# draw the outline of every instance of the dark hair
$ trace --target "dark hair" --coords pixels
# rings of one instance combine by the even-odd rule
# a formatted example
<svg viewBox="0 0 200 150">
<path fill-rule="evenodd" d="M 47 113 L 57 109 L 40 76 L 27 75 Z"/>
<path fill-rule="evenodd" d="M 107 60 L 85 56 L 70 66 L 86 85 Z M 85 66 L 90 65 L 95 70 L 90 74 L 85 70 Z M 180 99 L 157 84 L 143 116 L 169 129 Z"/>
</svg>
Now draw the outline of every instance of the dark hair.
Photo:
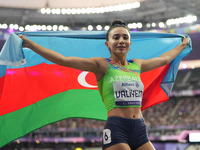
<svg viewBox="0 0 200 150">
<path fill-rule="evenodd" d="M 106 41 L 110 40 L 109 39 L 109 34 L 112 29 L 116 27 L 122 27 L 128 30 L 129 34 L 130 32 L 130 31 L 126 24 L 126 23 L 121 20 L 117 19 L 118 20 L 114 20 L 111 24 L 109 29 L 106 34 Z"/>
</svg>

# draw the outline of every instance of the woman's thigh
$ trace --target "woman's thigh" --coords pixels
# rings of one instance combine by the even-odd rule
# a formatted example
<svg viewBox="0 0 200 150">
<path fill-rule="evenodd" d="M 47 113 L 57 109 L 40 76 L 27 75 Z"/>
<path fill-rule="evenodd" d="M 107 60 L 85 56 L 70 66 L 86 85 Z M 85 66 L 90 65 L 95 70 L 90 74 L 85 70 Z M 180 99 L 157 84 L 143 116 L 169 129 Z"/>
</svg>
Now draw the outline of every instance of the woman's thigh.
<svg viewBox="0 0 200 150">
<path fill-rule="evenodd" d="M 116 144 L 105 149 L 106 150 L 131 150 L 131 149 L 128 144 L 124 143 L 120 143 Z"/>
<path fill-rule="evenodd" d="M 148 142 L 138 148 L 135 150 L 156 150 L 152 144 L 151 142 Z"/>
</svg>

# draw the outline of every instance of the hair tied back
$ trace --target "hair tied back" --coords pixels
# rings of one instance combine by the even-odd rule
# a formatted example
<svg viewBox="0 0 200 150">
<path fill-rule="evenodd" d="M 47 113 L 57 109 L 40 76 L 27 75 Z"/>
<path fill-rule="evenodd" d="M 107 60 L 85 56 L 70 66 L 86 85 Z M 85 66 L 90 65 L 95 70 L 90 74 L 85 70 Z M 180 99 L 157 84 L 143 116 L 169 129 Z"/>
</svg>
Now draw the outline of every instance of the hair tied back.
<svg viewBox="0 0 200 150">
<path fill-rule="evenodd" d="M 126 26 L 126 23 L 121 20 L 114 20 L 111 25 L 112 26 L 119 25 L 121 25 L 124 26 L 122 25 Z"/>
</svg>

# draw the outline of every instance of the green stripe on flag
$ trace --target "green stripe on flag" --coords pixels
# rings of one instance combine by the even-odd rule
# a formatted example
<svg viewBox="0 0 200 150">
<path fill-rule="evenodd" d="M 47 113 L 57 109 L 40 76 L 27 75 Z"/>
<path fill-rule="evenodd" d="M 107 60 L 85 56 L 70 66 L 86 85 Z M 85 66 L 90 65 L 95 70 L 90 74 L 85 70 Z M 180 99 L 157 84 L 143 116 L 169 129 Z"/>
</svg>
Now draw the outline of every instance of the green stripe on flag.
<svg viewBox="0 0 200 150">
<path fill-rule="evenodd" d="M 41 127 L 54 122 L 68 118 L 87 118 L 101 120 L 107 120 L 107 112 L 105 107 L 102 101 L 98 90 L 77 89 L 75 90 L 69 90 L 52 96 L 42 100 L 34 104 L 21 109 L 11 113 L 9 113 L 0 117 L 0 147 L 1 147 L 14 140 L 19 138 L 24 135 Z"/>
</svg>

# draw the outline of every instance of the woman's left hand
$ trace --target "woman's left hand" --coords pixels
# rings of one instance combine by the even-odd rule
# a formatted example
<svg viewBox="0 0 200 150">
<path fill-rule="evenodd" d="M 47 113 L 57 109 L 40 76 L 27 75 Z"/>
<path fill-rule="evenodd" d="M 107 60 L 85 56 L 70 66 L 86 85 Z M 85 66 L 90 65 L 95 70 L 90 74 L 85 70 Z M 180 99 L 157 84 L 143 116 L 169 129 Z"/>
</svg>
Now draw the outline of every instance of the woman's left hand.
<svg viewBox="0 0 200 150">
<path fill-rule="evenodd" d="M 182 43 L 186 45 L 186 47 L 189 43 L 189 39 L 185 37 L 182 39 Z"/>
</svg>

